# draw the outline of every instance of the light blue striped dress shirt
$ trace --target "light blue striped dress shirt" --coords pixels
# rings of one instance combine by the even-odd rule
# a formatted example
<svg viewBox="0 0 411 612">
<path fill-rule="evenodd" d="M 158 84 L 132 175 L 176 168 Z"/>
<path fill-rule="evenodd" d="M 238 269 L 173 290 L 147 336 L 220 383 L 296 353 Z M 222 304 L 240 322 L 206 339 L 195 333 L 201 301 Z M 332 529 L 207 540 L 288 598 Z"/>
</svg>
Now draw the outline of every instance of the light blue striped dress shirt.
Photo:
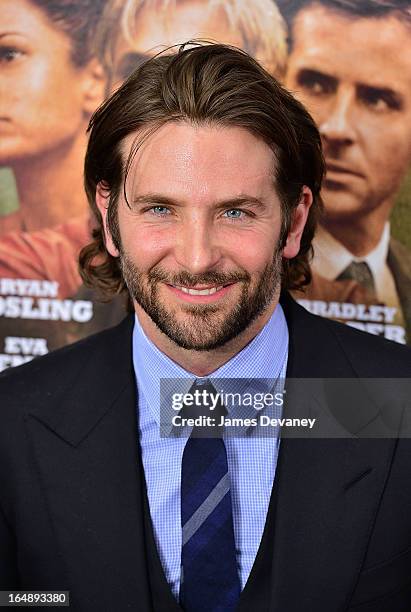
<svg viewBox="0 0 411 612">
<path fill-rule="evenodd" d="M 165 576 L 175 597 L 179 595 L 182 538 L 180 512 L 181 465 L 183 451 L 187 438 L 160 437 L 160 378 L 189 378 L 187 391 L 195 379 L 202 380 L 186 371 L 161 352 L 145 335 L 136 316 L 133 334 L 133 360 L 138 392 L 139 433 L 150 511 L 156 543 Z M 241 585 L 244 588 L 256 556 L 264 528 L 277 462 L 279 446 L 279 437 L 227 437 L 225 441 L 230 475 L 234 530 L 238 568 Z M 267 324 L 245 348 L 207 378 L 212 382 L 216 378 L 240 378 L 285 379 L 288 351 L 288 330 L 282 307 L 278 305 Z M 229 417 L 234 415 L 227 406 Z"/>
</svg>

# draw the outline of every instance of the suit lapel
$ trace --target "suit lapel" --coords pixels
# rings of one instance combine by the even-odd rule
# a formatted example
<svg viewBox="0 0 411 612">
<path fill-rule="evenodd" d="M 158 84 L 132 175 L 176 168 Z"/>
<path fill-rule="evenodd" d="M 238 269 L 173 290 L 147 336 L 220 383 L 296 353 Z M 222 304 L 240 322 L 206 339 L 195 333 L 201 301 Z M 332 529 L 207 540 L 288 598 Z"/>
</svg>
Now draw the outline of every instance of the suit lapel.
<svg viewBox="0 0 411 612">
<path fill-rule="evenodd" d="M 68 388 L 63 388 L 59 396 L 32 411 L 27 422 L 45 498 L 67 577 L 67 588 L 73 589 L 73 597 L 84 603 L 80 609 L 132 609 L 152 610 L 147 573 L 144 526 L 144 479 L 138 442 L 135 387 L 131 356 L 131 335 L 133 318 L 129 317 L 117 328 L 106 333 L 98 343 L 91 344 L 92 350 L 85 349 L 86 359 L 76 372 L 67 372 Z"/>
<path fill-rule="evenodd" d="M 272 588 L 271 610 L 284 610 L 295 612 L 305 609 L 331 610 L 342 609 L 347 605 L 347 594 L 352 592 L 365 555 L 372 525 L 378 505 L 396 440 L 350 439 L 284 439 L 281 444 L 270 510 L 274 515 L 274 551 L 272 571 Z M 310 315 L 288 298 L 283 303 L 290 332 L 289 360 L 287 378 L 325 378 L 352 377 L 356 375 L 329 327 L 319 319 Z M 365 423 L 370 415 L 364 415 Z M 285 406 L 285 417 L 289 408 Z"/>
</svg>

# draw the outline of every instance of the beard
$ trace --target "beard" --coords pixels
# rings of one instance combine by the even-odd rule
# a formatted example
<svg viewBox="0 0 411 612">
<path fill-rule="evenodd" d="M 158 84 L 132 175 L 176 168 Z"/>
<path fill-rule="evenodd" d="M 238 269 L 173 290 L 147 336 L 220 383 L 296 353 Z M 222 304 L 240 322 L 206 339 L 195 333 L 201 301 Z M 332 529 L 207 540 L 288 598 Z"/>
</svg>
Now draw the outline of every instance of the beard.
<svg viewBox="0 0 411 612">
<path fill-rule="evenodd" d="M 247 329 L 256 318 L 266 310 L 278 292 L 281 282 L 282 259 L 278 246 L 273 259 L 253 282 L 250 274 L 244 270 L 228 273 L 209 271 L 197 276 L 184 271 L 175 274 L 169 273 L 158 266 L 143 274 L 125 252 L 120 249 L 120 264 L 124 280 L 131 296 L 166 336 L 181 348 L 199 351 L 209 351 L 221 347 Z M 210 285 L 217 286 L 227 285 L 235 282 L 242 283 L 241 293 L 238 301 L 229 311 L 223 304 L 182 304 L 174 309 L 167 305 L 166 301 L 160 299 L 158 289 L 160 282 L 176 286 Z"/>
</svg>

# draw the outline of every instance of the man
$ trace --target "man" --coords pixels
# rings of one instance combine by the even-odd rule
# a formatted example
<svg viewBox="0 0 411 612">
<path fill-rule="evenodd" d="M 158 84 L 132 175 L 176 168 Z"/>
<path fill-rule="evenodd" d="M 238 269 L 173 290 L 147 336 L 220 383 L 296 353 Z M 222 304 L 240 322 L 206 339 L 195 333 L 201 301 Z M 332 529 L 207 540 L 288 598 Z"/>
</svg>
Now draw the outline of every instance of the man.
<svg viewBox="0 0 411 612">
<path fill-rule="evenodd" d="M 271 0 L 176 0 L 171 3 L 167 0 L 160 0 L 154 4 L 147 0 L 111 0 L 107 6 L 97 34 L 97 53 L 108 75 L 111 88 L 118 86 L 145 59 L 169 46 L 179 44 L 193 38 L 201 38 L 240 47 L 254 57 L 270 72 L 278 78 L 284 77 L 287 55 L 286 26 L 276 4 Z"/>
<path fill-rule="evenodd" d="M 323 195 L 326 213 L 314 244 L 313 283 L 306 296 L 310 300 L 318 300 L 386 305 L 385 315 L 361 326 L 400 342 L 405 342 L 404 326 L 411 338 L 411 253 L 390 235 L 389 219 L 398 190 L 411 161 L 411 3 L 406 1 L 361 0 L 357 2 L 346 2 L 342 0 L 305 0 L 280 3 L 290 27 L 290 51 L 286 84 L 311 111 L 321 133 L 327 166 Z"/>
<path fill-rule="evenodd" d="M 217 379 L 278 380 L 286 373 L 288 378 L 405 377 L 411 370 L 410 350 L 309 314 L 285 293 L 309 280 L 308 256 L 319 207 L 323 164 L 319 134 L 306 110 L 246 53 L 223 45 L 182 47 L 178 54 L 160 55 L 143 64 L 93 116 L 85 167 L 86 193 L 100 224 L 82 260 L 83 277 L 111 294 L 127 291 L 135 312 L 119 326 L 4 374 L 0 380 L 2 426 L 0 430 L 0 588 L 5 589 L 70 590 L 73 610 L 207 611 L 312 611 L 353 610 L 363 603 L 373 612 L 409 610 L 410 516 L 404 510 L 411 501 L 408 440 L 365 440 L 379 414 L 358 411 L 349 439 L 297 439 L 253 436 L 253 425 L 246 437 L 219 435 L 197 439 L 195 426 L 188 437 L 159 434 L 166 415 L 160 393 L 160 379 L 175 379 L 198 391 L 200 384 L 215 385 Z"/>
</svg>

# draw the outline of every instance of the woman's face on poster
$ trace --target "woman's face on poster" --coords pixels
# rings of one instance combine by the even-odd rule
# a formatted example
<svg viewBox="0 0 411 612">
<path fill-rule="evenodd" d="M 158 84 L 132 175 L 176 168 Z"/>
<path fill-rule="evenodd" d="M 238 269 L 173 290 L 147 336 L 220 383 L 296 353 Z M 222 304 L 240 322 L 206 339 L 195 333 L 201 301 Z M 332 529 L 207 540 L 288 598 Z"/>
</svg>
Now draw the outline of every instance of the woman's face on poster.
<svg viewBox="0 0 411 612">
<path fill-rule="evenodd" d="M 68 36 L 49 19 L 46 13 L 28 0 L 1 0 L 0 5 L 0 164 L 11 166 L 34 156 L 51 153 L 58 155 L 58 151 L 69 145 L 80 131 L 84 132 L 86 116 L 84 105 L 84 96 L 88 75 L 86 69 L 76 67 L 71 60 L 71 42 Z"/>
</svg>

